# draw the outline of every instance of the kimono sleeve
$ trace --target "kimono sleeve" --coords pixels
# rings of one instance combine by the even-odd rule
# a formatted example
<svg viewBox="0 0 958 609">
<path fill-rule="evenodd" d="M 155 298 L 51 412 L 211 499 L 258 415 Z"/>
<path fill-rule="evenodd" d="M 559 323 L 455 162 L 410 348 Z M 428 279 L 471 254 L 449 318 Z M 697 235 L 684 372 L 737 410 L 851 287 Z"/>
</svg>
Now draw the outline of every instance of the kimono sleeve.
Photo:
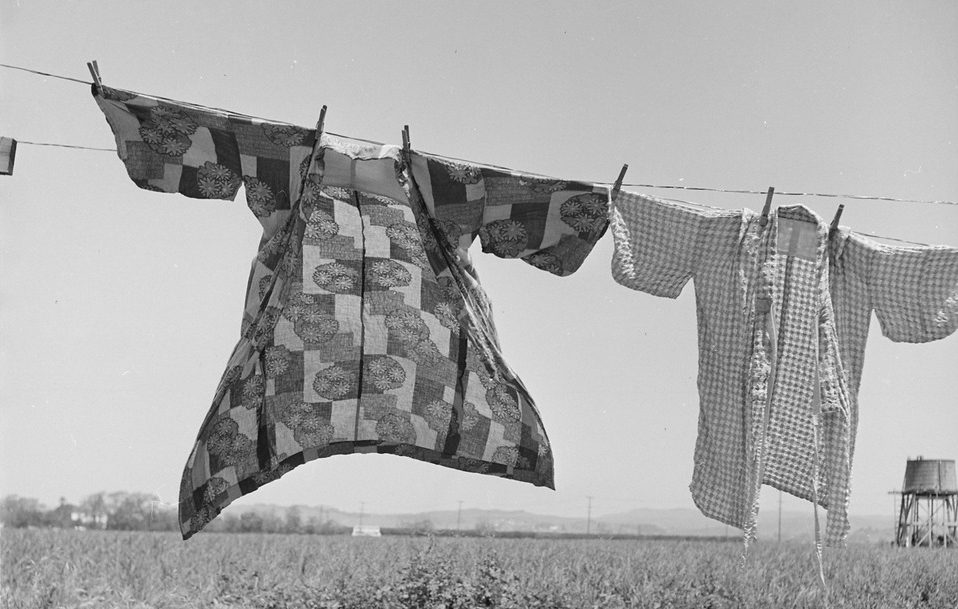
<svg viewBox="0 0 958 609">
<path fill-rule="evenodd" d="M 115 135 L 118 153 L 130 177 L 140 188 L 184 195 L 191 198 L 233 200 L 241 183 L 245 186 L 249 208 L 266 225 L 274 212 L 290 209 L 290 201 L 299 196 L 304 168 L 299 166 L 309 160 L 316 133 L 299 127 L 255 119 L 231 113 L 105 87 L 95 98 Z"/>
<path fill-rule="evenodd" d="M 942 246 L 912 247 L 895 247 L 869 243 L 873 250 L 869 260 L 867 281 L 870 299 L 880 323 L 884 335 L 893 341 L 917 343 L 933 341 L 944 338 L 958 330 L 958 249 Z"/>
<path fill-rule="evenodd" d="M 609 189 L 603 185 L 549 179 L 423 154 L 414 154 L 413 170 L 427 207 L 451 245 L 465 252 L 478 235 L 483 251 L 504 258 L 519 258 L 536 267 L 560 276 L 570 275 L 579 268 L 608 227 Z"/>
<path fill-rule="evenodd" d="M 620 192 L 613 204 L 612 229 L 614 243 L 612 273 L 615 281 L 629 288 L 658 296 L 676 298 L 693 274 L 699 254 L 700 234 L 704 226 L 705 214 L 669 202 L 628 192 Z"/>
<path fill-rule="evenodd" d="M 482 168 L 481 172 L 485 198 L 478 234 L 484 251 L 502 258 L 519 258 L 533 266 L 560 276 L 570 275 L 579 268 L 608 227 L 610 202 L 608 187 L 585 183 L 557 180 Z"/>
</svg>

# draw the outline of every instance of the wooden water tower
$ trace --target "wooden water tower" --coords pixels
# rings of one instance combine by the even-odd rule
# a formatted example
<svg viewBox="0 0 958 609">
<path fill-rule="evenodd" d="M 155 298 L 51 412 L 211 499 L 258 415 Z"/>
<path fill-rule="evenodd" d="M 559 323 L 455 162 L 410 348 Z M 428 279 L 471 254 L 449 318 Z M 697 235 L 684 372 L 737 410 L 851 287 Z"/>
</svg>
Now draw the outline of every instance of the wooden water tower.
<svg viewBox="0 0 958 609">
<path fill-rule="evenodd" d="M 902 489 L 896 539 L 897 546 L 958 547 L 958 482 L 954 460 L 927 460 L 919 457 L 915 460 L 908 460 Z"/>
</svg>

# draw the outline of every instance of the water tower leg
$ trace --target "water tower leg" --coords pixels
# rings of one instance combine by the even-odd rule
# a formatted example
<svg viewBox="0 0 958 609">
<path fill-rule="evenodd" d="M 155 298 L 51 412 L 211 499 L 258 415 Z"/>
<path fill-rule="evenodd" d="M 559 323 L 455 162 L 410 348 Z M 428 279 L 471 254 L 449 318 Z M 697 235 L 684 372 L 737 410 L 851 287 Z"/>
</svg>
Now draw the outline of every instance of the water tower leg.
<svg viewBox="0 0 958 609">
<path fill-rule="evenodd" d="M 899 513 L 897 537 L 897 545 L 907 547 L 912 546 L 912 528 L 911 521 L 913 520 L 914 496 L 909 494 L 902 494 L 901 503 Z"/>
<path fill-rule="evenodd" d="M 958 495 L 950 495 L 945 498 L 945 518 L 946 522 L 945 531 L 945 546 L 958 547 Z"/>
</svg>

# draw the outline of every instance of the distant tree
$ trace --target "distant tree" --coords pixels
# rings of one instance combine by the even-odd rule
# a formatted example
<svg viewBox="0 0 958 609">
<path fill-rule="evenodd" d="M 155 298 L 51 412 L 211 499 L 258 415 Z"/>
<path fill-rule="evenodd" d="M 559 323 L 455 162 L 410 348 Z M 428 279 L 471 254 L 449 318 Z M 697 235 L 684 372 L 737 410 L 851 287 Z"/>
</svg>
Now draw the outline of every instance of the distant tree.
<svg viewBox="0 0 958 609">
<path fill-rule="evenodd" d="M 303 532 L 302 518 L 300 510 L 295 505 L 286 511 L 285 520 L 285 532 L 291 534 L 297 534 Z"/>
<path fill-rule="evenodd" d="M 267 513 L 262 516 L 262 531 L 265 533 L 281 533 L 285 531 L 285 520 L 278 515 L 273 513 Z"/>
<path fill-rule="evenodd" d="M 483 535 L 489 535 L 495 533 L 496 529 L 495 525 L 487 519 L 482 518 L 477 521 L 475 528 L 476 531 Z"/>
<path fill-rule="evenodd" d="M 89 495 L 82 500 L 79 507 L 83 517 L 83 525 L 89 528 L 106 528 L 108 519 L 108 510 L 105 492 L 102 491 L 94 494 Z"/>
<path fill-rule="evenodd" d="M 315 516 L 310 516 L 302 528 L 302 532 L 306 534 L 317 534 L 321 532 L 323 524 L 319 517 Z"/>
<path fill-rule="evenodd" d="M 240 532 L 248 533 L 251 532 L 263 532 L 263 517 L 254 512 L 245 512 L 240 517 Z"/>
<path fill-rule="evenodd" d="M 219 520 L 222 524 L 222 529 L 223 531 L 232 533 L 241 532 L 242 528 L 242 524 L 240 516 L 239 516 L 234 513 L 228 513 L 220 516 Z"/>
<path fill-rule="evenodd" d="M 0 521 L 4 526 L 14 528 L 38 527 L 44 525 L 44 510 L 38 499 L 20 497 L 16 495 L 7 495 L 0 502 Z"/>
<path fill-rule="evenodd" d="M 431 533 L 436 529 L 433 523 L 429 518 L 403 523 L 401 527 L 410 530 L 415 534 L 425 535 Z"/>
<path fill-rule="evenodd" d="M 114 530 L 146 530 L 150 529 L 150 523 L 153 510 L 153 496 L 141 493 L 113 492 L 106 497 L 107 512 L 109 516 L 107 524 L 107 528 Z"/>
<path fill-rule="evenodd" d="M 317 534 L 325 535 L 329 535 L 341 533 L 347 530 L 351 530 L 352 527 L 345 527 L 336 520 L 328 519 L 323 521 L 316 531 Z"/>
<path fill-rule="evenodd" d="M 45 526 L 60 528 L 73 528 L 74 524 L 73 519 L 73 515 L 77 508 L 73 505 L 67 502 L 65 498 L 61 497 L 58 507 L 45 513 L 44 516 L 44 522 Z"/>
</svg>

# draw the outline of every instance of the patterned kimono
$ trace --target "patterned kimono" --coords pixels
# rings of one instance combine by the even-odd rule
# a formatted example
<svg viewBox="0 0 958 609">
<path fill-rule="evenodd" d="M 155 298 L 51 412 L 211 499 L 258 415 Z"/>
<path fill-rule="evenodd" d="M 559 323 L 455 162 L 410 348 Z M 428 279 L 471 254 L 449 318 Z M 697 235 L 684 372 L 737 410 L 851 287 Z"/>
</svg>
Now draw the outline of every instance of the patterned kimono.
<svg viewBox="0 0 958 609">
<path fill-rule="evenodd" d="M 847 533 L 850 460 L 849 390 L 841 363 L 829 287 L 827 252 L 828 228 L 816 214 L 801 206 L 778 207 L 763 228 L 758 214 L 748 210 L 703 210 L 624 191 L 615 200 L 612 223 L 615 246 L 612 268 L 614 279 L 625 287 L 675 299 L 690 278 L 694 281 L 698 323 L 700 412 L 691 491 L 695 503 L 705 515 L 745 530 L 746 542 L 754 536 L 760 485 L 766 484 L 828 508 L 827 540 L 838 544 Z"/>
<path fill-rule="evenodd" d="M 502 358 L 487 299 L 471 264 L 468 248 L 478 235 L 484 250 L 504 258 L 517 258 L 556 275 L 568 275 L 578 268 L 608 225 L 609 192 L 605 186 L 548 179 L 412 152 L 407 160 L 400 148 L 344 138 L 311 130 L 105 87 L 96 97 L 116 137 L 118 152 L 134 182 L 142 188 L 197 198 L 232 199 L 243 184 L 249 207 L 263 226 L 263 236 L 250 275 L 242 332 L 186 465 L 180 491 L 180 522 L 184 539 L 199 531 L 229 503 L 310 460 L 337 454 L 368 452 L 397 454 L 457 469 L 506 477 L 553 488 L 553 457 L 538 411 L 524 386 Z"/>
<path fill-rule="evenodd" d="M 954 333 L 958 327 L 958 249 L 945 246 L 892 246 L 880 244 L 842 228 L 833 234 L 830 243 L 830 290 L 836 321 L 841 357 L 850 389 L 851 419 L 851 436 L 850 455 L 854 454 L 854 441 L 858 418 L 858 393 L 862 376 L 866 343 L 873 310 L 878 318 L 883 335 L 896 342 L 921 343 L 942 339 Z"/>
</svg>

